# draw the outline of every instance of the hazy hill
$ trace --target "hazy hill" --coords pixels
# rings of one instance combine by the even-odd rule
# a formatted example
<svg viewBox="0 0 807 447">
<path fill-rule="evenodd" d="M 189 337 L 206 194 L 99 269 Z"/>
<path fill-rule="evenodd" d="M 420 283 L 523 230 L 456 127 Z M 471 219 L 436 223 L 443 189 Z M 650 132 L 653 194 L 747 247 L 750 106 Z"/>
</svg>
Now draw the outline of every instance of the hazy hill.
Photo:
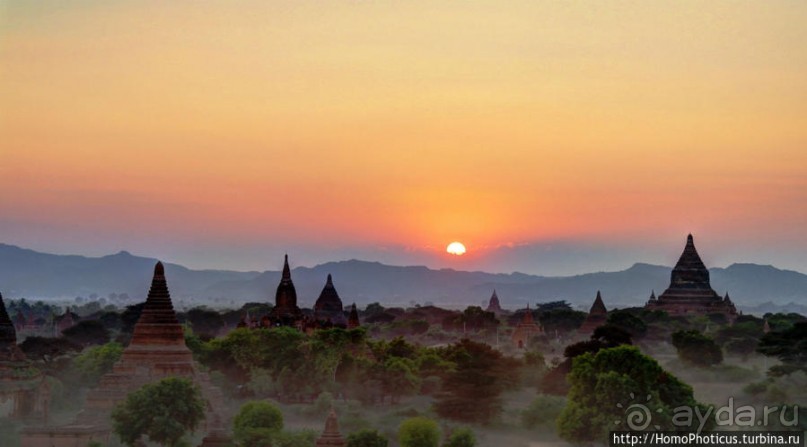
<svg viewBox="0 0 807 447">
<path fill-rule="evenodd" d="M 458 306 L 477 305 L 487 300 L 495 287 L 504 307 L 512 309 L 531 303 L 554 300 L 566 300 L 586 308 L 592 301 L 597 290 L 601 290 L 608 307 L 643 305 L 652 290 L 659 294 L 667 287 L 671 268 L 639 263 L 623 271 L 593 273 L 564 277 L 544 277 L 519 273 L 509 274 L 457 271 L 449 269 L 435 270 L 420 266 L 401 267 L 366 261 L 350 260 L 293 269 L 292 273 L 301 306 L 311 306 L 319 294 L 329 273 L 333 275 L 335 285 L 345 303 L 365 304 L 376 301 L 391 305 L 409 305 L 410 301 Z M 123 252 L 98 258 L 47 254 L 0 243 L 0 291 L 8 298 L 26 297 L 32 299 L 87 297 L 91 294 L 128 293 L 133 299 L 143 299 L 147 292 L 155 259 L 136 256 Z M 713 287 L 721 294 L 728 290 L 732 299 L 750 309 L 800 308 L 807 305 L 807 275 L 757 264 L 734 264 L 726 268 L 711 269 Z M 204 303 L 216 298 L 223 304 L 251 301 L 273 301 L 280 271 L 244 272 L 217 270 L 191 270 L 179 265 L 168 263 L 166 269 L 172 295 L 189 303 Z"/>
<path fill-rule="evenodd" d="M 93 293 L 103 296 L 113 293 L 127 293 L 133 297 L 146 297 L 156 259 L 135 256 L 125 251 L 102 257 L 88 257 L 72 255 L 56 255 L 43 253 L 0 243 L 0 293 L 7 297 L 54 298 L 74 298 L 78 296 L 87 297 Z M 191 270 L 176 264 L 165 263 L 172 293 L 176 296 L 193 296 L 213 284 L 223 281 L 247 281 L 257 276 L 260 272 L 241 272 L 217 270 Z"/>
</svg>

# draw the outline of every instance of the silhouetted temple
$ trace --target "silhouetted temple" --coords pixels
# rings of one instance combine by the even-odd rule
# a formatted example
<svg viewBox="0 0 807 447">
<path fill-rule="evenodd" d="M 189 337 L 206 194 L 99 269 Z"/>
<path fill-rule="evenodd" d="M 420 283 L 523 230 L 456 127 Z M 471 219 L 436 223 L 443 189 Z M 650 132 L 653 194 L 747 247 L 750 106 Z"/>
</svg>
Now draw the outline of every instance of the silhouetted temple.
<svg viewBox="0 0 807 447">
<path fill-rule="evenodd" d="M 0 293 L 0 418 L 8 418 L 26 420 L 33 418 L 47 420 L 50 395 L 50 389 L 46 378 L 36 369 L 31 366 L 25 355 L 17 345 L 16 331 L 8 313 Z"/>
<path fill-rule="evenodd" d="M 275 300 L 275 305 L 267 318 L 276 326 L 298 326 L 304 316 L 297 304 L 297 297 L 296 290 L 291 278 L 291 274 L 288 259 L 288 255 L 285 255 L 281 279 L 276 291 Z"/>
<path fill-rule="evenodd" d="M 723 314 L 732 322 L 737 316 L 736 308 L 727 295 L 722 298 L 711 288 L 709 271 L 705 266 L 696 250 L 691 233 L 687 238 L 686 246 L 671 274 L 670 286 L 657 299 L 652 294 L 645 307 L 649 310 L 662 310 L 671 315 L 690 315 Z"/>
<path fill-rule="evenodd" d="M 151 287 L 140 316 L 134 328 L 130 344 L 125 348 L 119 361 L 113 366 L 113 370 L 101 378 L 98 386 L 87 394 L 85 407 L 72 424 L 56 427 L 26 427 L 21 433 L 23 447 L 70 447 L 87 445 L 91 441 L 107 441 L 111 430 L 110 411 L 119 402 L 125 399 L 128 394 L 147 384 L 172 376 L 189 378 L 199 386 L 207 403 L 206 414 L 206 424 L 220 419 L 216 413 L 223 405 L 223 398 L 220 390 L 211 384 L 208 376 L 195 365 L 191 352 L 185 344 L 183 331 L 172 305 L 162 263 L 158 262 L 155 267 Z"/>
<path fill-rule="evenodd" d="M 329 273 L 325 285 L 314 305 L 314 318 L 319 322 L 329 323 L 336 326 L 346 327 L 347 323 L 344 313 L 343 304 L 333 284 L 332 277 Z"/>
<path fill-rule="evenodd" d="M 337 416 L 333 408 L 330 411 L 326 421 L 324 429 L 320 437 L 316 440 L 315 447 L 342 447 L 346 446 L 346 440 L 341 435 L 339 431 Z"/>
<path fill-rule="evenodd" d="M 541 326 L 535 323 L 533 316 L 528 304 L 525 312 L 520 323 L 515 328 L 511 338 L 516 347 L 521 348 L 527 348 L 531 338 L 544 332 Z"/>
<path fill-rule="evenodd" d="M 486 311 L 488 312 L 492 312 L 497 315 L 503 314 L 503 310 L 500 306 L 500 302 L 495 289 L 494 290 L 488 304 Z"/>
<path fill-rule="evenodd" d="M 589 335 L 593 333 L 596 328 L 605 324 L 607 320 L 607 310 L 602 299 L 600 291 L 598 289 L 596 297 L 585 320 L 578 330 L 578 333 L 582 335 Z"/>
</svg>

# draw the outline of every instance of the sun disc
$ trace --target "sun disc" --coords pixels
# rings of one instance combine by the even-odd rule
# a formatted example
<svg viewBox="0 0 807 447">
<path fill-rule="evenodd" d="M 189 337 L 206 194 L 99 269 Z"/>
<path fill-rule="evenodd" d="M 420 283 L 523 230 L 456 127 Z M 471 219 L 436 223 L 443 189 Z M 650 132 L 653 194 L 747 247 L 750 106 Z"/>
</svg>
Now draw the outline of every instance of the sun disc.
<svg viewBox="0 0 807 447">
<path fill-rule="evenodd" d="M 453 255 L 459 256 L 463 255 L 466 251 L 465 247 L 462 243 L 458 242 L 451 242 L 447 247 L 446 252 Z"/>
</svg>

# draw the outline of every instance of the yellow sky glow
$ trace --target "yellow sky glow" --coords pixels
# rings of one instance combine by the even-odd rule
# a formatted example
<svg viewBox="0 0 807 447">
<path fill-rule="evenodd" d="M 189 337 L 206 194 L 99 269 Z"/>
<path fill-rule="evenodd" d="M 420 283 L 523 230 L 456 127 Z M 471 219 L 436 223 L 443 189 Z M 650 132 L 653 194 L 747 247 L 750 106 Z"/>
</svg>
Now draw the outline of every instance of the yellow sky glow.
<svg viewBox="0 0 807 447">
<path fill-rule="evenodd" d="M 76 226 L 102 229 L 113 237 L 137 232 L 179 234 L 191 240 L 293 240 L 336 245 L 367 244 L 441 248 L 454 239 L 480 247 L 555 239 L 654 238 L 698 230 L 735 241 L 758 237 L 764 229 L 777 228 L 782 244 L 807 248 L 801 229 L 807 221 L 807 33 L 807 5 L 803 2 L 533 2 L 316 2 L 247 0 L 221 3 L 107 2 L 5 2 L 0 12 L 0 229 L 21 241 L 66 236 Z M 30 224 L 47 222 L 47 234 L 34 234 Z"/>
</svg>

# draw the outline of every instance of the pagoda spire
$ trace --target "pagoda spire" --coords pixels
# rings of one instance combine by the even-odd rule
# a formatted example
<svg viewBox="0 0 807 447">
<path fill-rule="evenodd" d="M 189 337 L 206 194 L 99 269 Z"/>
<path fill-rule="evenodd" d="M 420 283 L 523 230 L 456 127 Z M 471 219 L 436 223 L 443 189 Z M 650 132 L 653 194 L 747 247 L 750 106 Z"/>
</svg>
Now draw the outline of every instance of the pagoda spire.
<svg viewBox="0 0 807 447">
<path fill-rule="evenodd" d="M 285 254 L 284 259 L 284 265 L 282 273 L 282 280 L 291 280 L 291 276 L 289 264 L 288 259 L 288 254 Z"/>
<path fill-rule="evenodd" d="M 603 315 L 607 314 L 607 311 L 601 296 L 601 292 L 598 290 L 595 300 L 590 310 L 590 314 L 596 314 Z"/>
<path fill-rule="evenodd" d="M 0 292 L 0 347 L 4 347 L 6 345 L 16 344 L 16 331 L 12 322 L 7 312 L 2 295 Z"/>
<path fill-rule="evenodd" d="M 146 344 L 175 345 L 185 345 L 184 334 L 173 307 L 165 276 L 164 265 L 158 261 L 154 269 L 154 273 L 151 286 L 140 316 L 134 328 L 131 345 Z"/>
</svg>

